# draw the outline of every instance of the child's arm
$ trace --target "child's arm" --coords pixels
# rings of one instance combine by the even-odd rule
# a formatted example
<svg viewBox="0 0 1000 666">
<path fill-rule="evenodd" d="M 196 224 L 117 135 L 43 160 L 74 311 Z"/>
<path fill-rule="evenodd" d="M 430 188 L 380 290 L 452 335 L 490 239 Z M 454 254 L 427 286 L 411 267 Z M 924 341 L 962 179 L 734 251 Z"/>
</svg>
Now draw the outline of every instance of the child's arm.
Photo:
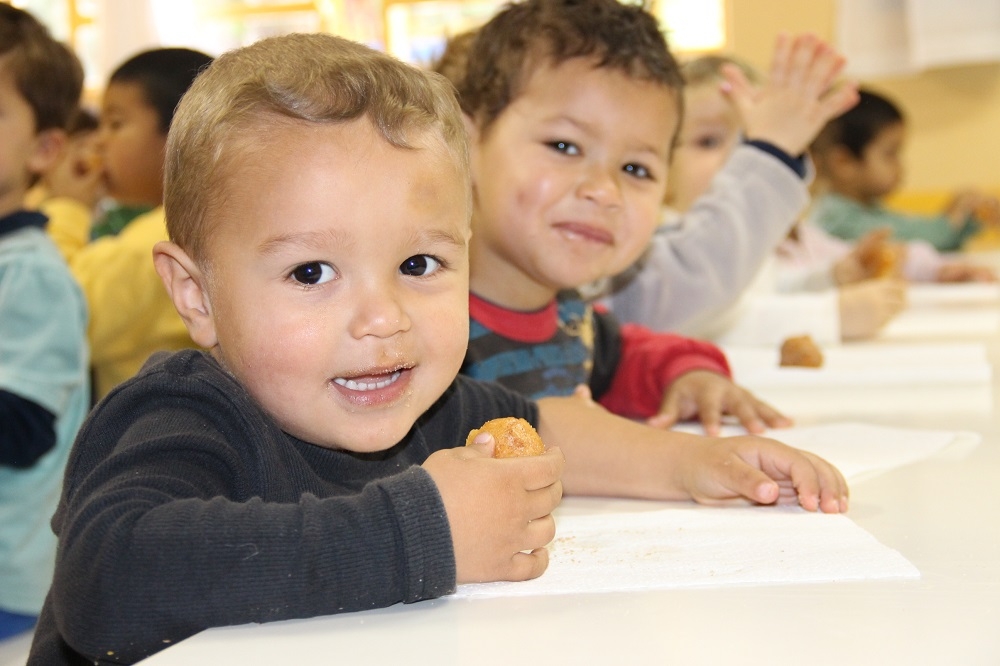
<svg viewBox="0 0 1000 666">
<path fill-rule="evenodd" d="M 549 562 L 545 546 L 555 536 L 555 524 L 551 514 L 562 497 L 561 473 L 565 462 L 560 451 L 551 447 L 541 456 L 492 460 L 492 437 L 486 435 L 485 440 L 463 448 L 444 450 L 431 455 L 423 465 L 437 485 L 448 516 L 454 547 L 458 583 L 530 579 L 541 575 Z"/>
<path fill-rule="evenodd" d="M 906 307 L 906 288 L 904 282 L 894 279 L 879 279 L 845 285 L 839 288 L 839 303 L 841 327 L 841 336 L 843 340 L 854 340 L 871 338 Z"/>
<path fill-rule="evenodd" d="M 829 45 L 810 33 L 790 39 L 784 34 L 777 38 L 771 69 L 766 83 L 758 90 L 752 86 L 737 65 L 727 65 L 724 71 L 727 81 L 725 88 L 740 113 L 747 139 L 770 143 L 791 156 L 802 155 L 826 122 L 852 107 L 859 100 L 854 84 L 834 85 L 847 61 Z"/>
<path fill-rule="evenodd" d="M 61 633 L 73 648 L 92 659 L 114 657 L 129 663 L 208 627 L 296 618 L 375 608 L 441 596 L 455 589 L 455 568 L 448 520 L 437 489 L 427 472 L 415 466 L 336 496 L 323 496 L 326 483 L 301 463 L 302 456 L 280 454 L 278 447 L 294 446 L 271 422 L 232 417 L 234 403 L 247 403 L 241 391 L 201 392 L 187 402 L 178 398 L 124 427 L 145 403 L 163 401 L 152 392 L 117 391 L 113 395 L 120 410 L 100 409 L 84 429 L 67 469 L 65 496 L 53 522 L 59 537 L 59 560 L 50 594 L 53 611 Z M 360 465 L 380 465 L 317 449 L 306 454 L 325 458 L 328 474 L 363 475 Z"/>
<path fill-rule="evenodd" d="M 807 510 L 842 512 L 848 509 L 848 486 L 838 470 L 818 456 L 792 448 L 773 440 L 754 436 L 712 438 L 656 429 L 612 415 L 593 403 L 576 397 L 540 399 L 540 433 L 548 446 L 559 446 L 566 458 L 563 487 L 567 494 L 629 497 L 668 500 L 693 500 L 707 504 L 754 503 L 765 504 L 799 504 Z"/>
<path fill-rule="evenodd" d="M 680 420 L 698 416 L 709 434 L 716 434 L 723 414 L 735 415 L 751 432 L 761 432 L 765 426 L 780 427 L 791 425 L 789 419 L 732 382 L 728 365 L 723 352 L 710 342 L 666 333 L 658 333 L 634 324 L 625 324 L 620 327 L 621 349 L 610 388 L 605 394 L 597 396 L 600 403 L 612 413 L 627 417 L 648 419 L 647 424 L 665 429 Z M 595 317 L 610 316 L 595 312 Z"/>
</svg>

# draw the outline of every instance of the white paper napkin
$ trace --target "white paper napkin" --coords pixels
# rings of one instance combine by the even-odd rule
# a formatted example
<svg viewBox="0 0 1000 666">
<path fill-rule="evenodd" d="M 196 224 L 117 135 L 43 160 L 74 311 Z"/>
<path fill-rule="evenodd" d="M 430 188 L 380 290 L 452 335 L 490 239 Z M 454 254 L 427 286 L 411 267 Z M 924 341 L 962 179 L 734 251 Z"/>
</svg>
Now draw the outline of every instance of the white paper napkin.
<svg viewBox="0 0 1000 666">
<path fill-rule="evenodd" d="M 919 571 L 898 552 L 885 546 L 845 516 L 811 513 L 795 507 L 718 508 L 696 506 L 643 512 L 587 515 L 562 515 L 556 510 L 557 536 L 550 548 L 550 566 L 539 579 L 518 583 L 494 583 L 458 586 L 457 597 L 510 596 L 620 591 L 747 584 L 778 584 L 920 577 Z M 956 448 L 966 453 L 981 441 L 977 433 L 889 427 L 858 423 L 837 423 L 769 431 L 768 435 L 793 446 L 816 453 L 837 466 L 851 483 Z M 726 426 L 723 435 L 746 434 L 740 426 Z M 700 427 L 685 423 L 679 430 L 700 431 Z"/>
<path fill-rule="evenodd" d="M 981 436 L 974 432 L 903 428 L 846 422 L 770 430 L 765 435 L 794 447 L 815 453 L 835 465 L 849 482 L 854 482 L 937 455 L 952 447 L 966 452 L 980 443 Z M 746 430 L 739 426 L 723 426 L 722 436 L 746 434 Z M 675 428 L 681 431 L 703 433 L 701 425 L 686 423 Z"/>
<path fill-rule="evenodd" d="M 907 303 L 909 307 L 944 306 L 995 306 L 1000 305 L 1000 283 L 929 283 L 927 284 L 910 284 L 907 289 Z"/>
<path fill-rule="evenodd" d="M 894 386 L 972 384 L 988 385 L 992 380 L 992 369 L 984 344 L 975 342 L 959 343 L 862 343 L 824 347 L 824 364 L 821 368 L 780 367 L 780 350 L 760 347 L 728 347 L 724 349 L 736 382 L 752 390 L 773 387 L 862 387 L 866 388 Z"/>
<path fill-rule="evenodd" d="M 1000 332 L 1000 311 L 994 308 L 958 308 L 943 306 L 937 307 L 930 306 L 918 308 L 907 308 L 886 325 L 878 335 L 879 340 L 923 340 L 944 338 L 948 339 L 992 336 Z"/>
<path fill-rule="evenodd" d="M 792 417 L 826 417 L 847 414 L 863 417 L 870 414 L 943 413 L 983 413 L 993 409 L 992 367 L 984 344 L 978 342 L 918 343 L 871 342 L 824 347 L 824 365 L 820 368 L 780 368 L 778 349 L 758 348 L 725 348 L 735 381 Z"/>
<path fill-rule="evenodd" d="M 917 579 L 920 572 L 897 551 L 887 548 L 845 516 L 814 513 L 791 507 L 714 508 L 697 506 L 636 513 L 557 516 L 557 536 L 550 548 L 550 564 L 543 576 L 526 582 L 459 585 L 456 598 L 566 594 L 718 586 L 807 583 L 879 579 Z"/>
<path fill-rule="evenodd" d="M 835 465 L 848 480 L 853 482 L 931 457 L 952 445 L 977 446 L 981 438 L 977 433 L 922 429 L 908 429 L 856 423 L 839 423 L 769 431 L 769 436 L 795 447 L 817 454 Z"/>
</svg>

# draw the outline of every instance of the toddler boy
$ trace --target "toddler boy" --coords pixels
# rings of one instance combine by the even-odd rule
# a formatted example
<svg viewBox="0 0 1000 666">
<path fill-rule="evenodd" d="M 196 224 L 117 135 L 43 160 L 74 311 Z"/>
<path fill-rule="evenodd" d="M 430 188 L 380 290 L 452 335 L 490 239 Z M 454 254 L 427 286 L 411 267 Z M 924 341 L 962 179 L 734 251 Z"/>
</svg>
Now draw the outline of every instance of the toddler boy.
<svg viewBox="0 0 1000 666">
<path fill-rule="evenodd" d="M 629 324 L 622 326 L 581 299 L 575 290 L 623 272 L 644 253 L 659 220 L 671 153 L 681 114 L 683 80 L 654 17 L 641 7 L 610 0 L 530 0 L 508 6 L 478 30 L 467 48 L 465 72 L 455 82 L 470 131 L 475 202 L 471 248 L 471 338 L 463 373 L 495 381 L 533 397 L 571 394 L 577 384 L 587 384 L 593 396 L 612 412 L 663 426 L 698 415 L 709 434 L 716 433 L 722 414 L 733 414 L 752 432 L 791 423 L 786 417 L 731 382 L 725 358 L 714 345 Z"/>
<path fill-rule="evenodd" d="M 448 82 L 345 39 L 319 34 L 272 38 L 222 56 L 199 77 L 181 103 L 168 138 L 164 206 L 171 240 L 154 247 L 155 266 L 199 349 L 158 355 L 134 378 L 114 389 L 85 423 L 71 459 L 54 526 L 60 537 L 59 563 L 32 650 L 32 663 L 75 663 L 75 659 L 133 662 L 208 627 L 355 611 L 432 598 L 454 591 L 457 582 L 530 579 L 543 573 L 554 528 L 551 512 L 567 492 L 714 502 L 797 502 L 809 510 L 845 511 L 847 488 L 836 468 L 816 457 L 757 436 L 716 440 L 647 428 L 570 397 L 533 402 L 495 385 L 457 376 L 468 339 L 468 248 L 471 201 L 466 135 Z M 535 424 L 550 450 L 534 458 L 494 460 L 490 438 L 462 447 L 469 430 L 498 416 L 520 416 Z"/>
<path fill-rule="evenodd" d="M 66 127 L 78 103 L 84 74 L 75 54 L 54 39 L 32 15 L 6 4 L 0 4 L 0 640 L 34 625 L 52 576 L 57 542 L 48 524 L 58 501 L 63 470 L 72 442 L 89 405 L 86 334 L 86 309 L 83 297 L 58 251 L 44 232 L 46 216 L 23 209 L 23 201 L 31 183 L 57 160 L 66 139 Z"/>
</svg>

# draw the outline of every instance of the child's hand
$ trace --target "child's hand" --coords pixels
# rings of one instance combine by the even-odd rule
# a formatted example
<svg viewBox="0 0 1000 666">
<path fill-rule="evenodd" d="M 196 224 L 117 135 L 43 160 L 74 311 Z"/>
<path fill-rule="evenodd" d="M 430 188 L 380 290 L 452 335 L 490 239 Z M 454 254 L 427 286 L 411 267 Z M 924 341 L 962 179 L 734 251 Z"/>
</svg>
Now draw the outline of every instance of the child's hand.
<svg viewBox="0 0 1000 666">
<path fill-rule="evenodd" d="M 555 535 L 555 523 L 551 514 L 562 498 L 561 477 L 565 461 L 559 449 L 551 449 L 539 456 L 496 460 L 492 458 L 493 437 L 486 437 L 486 443 L 478 442 L 470 446 L 439 451 L 428 457 L 423 466 L 437 485 L 445 507 L 452 533 L 458 583 L 532 579 L 542 574 L 548 565 L 547 545 Z"/>
<path fill-rule="evenodd" d="M 646 421 L 653 427 L 668 428 L 678 422 L 698 416 L 707 434 L 714 436 L 719 433 L 722 415 L 732 415 L 737 417 L 742 425 L 751 433 L 761 433 L 767 427 L 789 427 L 793 421 L 769 405 L 759 400 L 748 391 L 734 384 L 729 378 L 714 372 L 703 370 L 695 370 L 682 375 L 670 385 L 664 397 L 659 414 Z"/>
<path fill-rule="evenodd" d="M 79 139 L 70 142 L 66 150 L 54 167 L 45 176 L 49 197 L 67 197 L 79 201 L 89 209 L 93 209 L 103 194 L 102 172 L 97 155 L 90 141 Z"/>
<path fill-rule="evenodd" d="M 844 67 L 845 59 L 825 42 L 810 34 L 796 36 L 792 41 L 785 35 L 779 35 L 768 81 L 759 89 L 755 89 L 735 65 L 727 65 L 724 71 L 727 92 L 741 114 L 746 138 L 767 141 L 793 156 L 802 155 L 827 121 L 852 107 L 859 100 L 855 85 L 846 83 L 834 86 L 834 82 Z"/>
<path fill-rule="evenodd" d="M 906 306 L 906 287 L 903 281 L 891 279 L 873 280 L 841 286 L 839 290 L 839 304 L 841 323 L 841 338 L 845 340 L 853 340 L 871 338 Z"/>
<path fill-rule="evenodd" d="M 938 282 L 946 283 L 969 282 L 996 282 L 998 279 L 996 273 L 988 267 L 965 263 L 956 262 L 942 265 L 938 271 L 936 278 Z"/>
<path fill-rule="evenodd" d="M 973 217 L 982 224 L 990 226 L 997 226 L 1000 222 L 1000 204 L 996 197 L 985 194 L 979 191 L 970 189 L 958 192 L 946 207 L 944 213 L 951 224 L 957 227 L 963 226 L 968 218 Z"/>
<path fill-rule="evenodd" d="M 690 494 L 691 498 L 700 503 L 715 505 L 750 502 L 762 504 L 798 504 L 810 511 L 821 510 L 827 513 L 845 512 L 848 508 L 848 486 L 840 472 L 828 462 L 813 454 L 790 447 L 774 440 L 753 436 L 742 436 L 709 440 L 702 443 L 688 444 L 688 450 L 676 468 L 676 483 Z"/>
</svg>

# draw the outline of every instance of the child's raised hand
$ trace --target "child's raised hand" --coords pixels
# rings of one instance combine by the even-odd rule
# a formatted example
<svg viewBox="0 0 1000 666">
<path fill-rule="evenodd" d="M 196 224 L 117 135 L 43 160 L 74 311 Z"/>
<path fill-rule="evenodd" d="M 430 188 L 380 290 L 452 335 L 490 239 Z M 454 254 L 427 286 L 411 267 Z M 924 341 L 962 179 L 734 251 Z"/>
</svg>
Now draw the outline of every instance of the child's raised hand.
<svg viewBox="0 0 1000 666">
<path fill-rule="evenodd" d="M 834 48 L 810 33 L 791 38 L 779 34 L 768 80 L 759 89 L 752 86 L 737 66 L 728 64 L 724 70 L 726 81 L 724 88 L 741 114 L 746 138 L 767 141 L 793 156 L 802 155 L 827 121 L 852 107 L 858 100 L 856 86 L 851 83 L 834 84 L 845 64 L 845 59 Z"/>
<path fill-rule="evenodd" d="M 773 407 L 759 400 L 747 390 L 736 385 L 728 378 L 715 372 L 704 370 L 695 370 L 681 375 L 668 387 L 661 405 L 660 413 L 647 420 L 647 424 L 655 427 L 668 428 L 680 421 L 698 417 L 707 434 L 714 436 L 719 433 L 722 415 L 730 415 L 737 417 L 741 424 L 751 433 L 761 433 L 767 427 L 789 427 L 793 421 Z"/>
<path fill-rule="evenodd" d="M 963 226 L 968 218 L 973 217 L 983 225 L 992 226 L 1000 225 L 1000 203 L 997 198 L 974 189 L 968 189 L 956 193 L 943 212 L 953 226 Z"/>
<path fill-rule="evenodd" d="M 841 322 L 841 337 L 845 340 L 853 340 L 871 338 L 906 306 L 906 284 L 900 280 L 890 279 L 866 281 L 839 287 L 839 306 Z"/>
<path fill-rule="evenodd" d="M 848 508 L 848 486 L 840 472 L 832 465 L 816 455 L 790 447 L 774 440 L 755 436 L 739 436 L 686 444 L 688 448 L 676 468 L 676 483 L 699 503 L 717 505 L 749 502 L 763 504 L 798 504 L 810 511 L 821 510 L 827 513 L 845 512 Z"/>
<path fill-rule="evenodd" d="M 555 523 L 551 514 L 562 498 L 561 477 L 565 461 L 559 449 L 551 449 L 539 456 L 503 459 L 492 459 L 493 439 L 487 435 L 470 446 L 438 451 L 428 457 L 423 466 L 437 485 L 443 501 L 451 529 L 456 562 L 457 583 L 509 580 L 514 581 L 535 578 L 543 573 L 548 563 L 547 545 L 555 535 Z"/>
</svg>

